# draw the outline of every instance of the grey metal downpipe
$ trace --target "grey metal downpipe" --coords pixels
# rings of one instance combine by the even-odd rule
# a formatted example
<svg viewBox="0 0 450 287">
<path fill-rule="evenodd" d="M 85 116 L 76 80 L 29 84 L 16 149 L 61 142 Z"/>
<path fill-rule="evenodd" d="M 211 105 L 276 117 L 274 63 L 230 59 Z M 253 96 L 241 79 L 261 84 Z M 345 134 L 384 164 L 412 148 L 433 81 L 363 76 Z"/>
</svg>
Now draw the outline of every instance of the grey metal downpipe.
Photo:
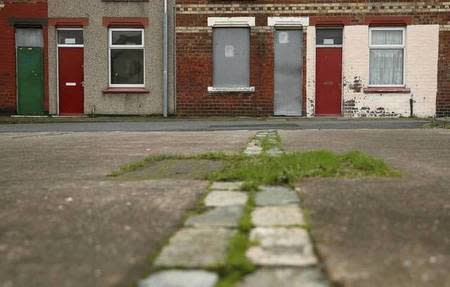
<svg viewBox="0 0 450 287">
<path fill-rule="evenodd" d="M 166 117 L 168 116 L 168 61 L 168 54 L 169 56 L 168 49 L 168 0 L 164 0 L 164 13 L 163 36 L 163 116 Z"/>
</svg>

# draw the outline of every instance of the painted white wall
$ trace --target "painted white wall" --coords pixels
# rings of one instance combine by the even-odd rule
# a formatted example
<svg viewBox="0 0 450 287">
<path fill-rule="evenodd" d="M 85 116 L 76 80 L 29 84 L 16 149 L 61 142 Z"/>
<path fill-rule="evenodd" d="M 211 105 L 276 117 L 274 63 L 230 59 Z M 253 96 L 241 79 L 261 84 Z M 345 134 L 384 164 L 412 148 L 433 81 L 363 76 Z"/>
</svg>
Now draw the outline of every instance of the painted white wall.
<svg viewBox="0 0 450 287">
<path fill-rule="evenodd" d="M 315 86 L 316 80 L 315 82 L 316 75 L 315 70 L 316 72 L 316 50 L 315 45 L 316 41 L 315 32 L 315 26 L 307 26 L 307 36 L 306 73 L 306 107 L 307 117 L 313 117 L 315 114 Z"/>
<path fill-rule="evenodd" d="M 407 28 L 406 41 L 407 45 L 406 66 L 406 79 L 407 87 L 411 88 L 412 95 L 415 101 L 414 108 L 415 115 L 422 117 L 434 116 L 436 113 L 436 102 L 438 77 L 439 30 L 439 25 L 412 25 Z"/>
<path fill-rule="evenodd" d="M 356 26 L 346 26 L 344 30 L 343 55 L 343 92 L 344 116 L 355 117 L 397 117 L 410 115 L 410 106 L 409 101 L 412 96 L 415 101 L 414 108 L 414 115 L 421 117 L 435 116 L 437 84 L 438 47 L 439 39 L 439 25 L 409 25 L 406 30 L 406 44 L 405 83 L 407 88 L 411 89 L 411 93 L 402 94 L 390 93 L 384 94 L 380 93 L 372 94 L 356 91 L 351 87 L 355 79 L 360 79 L 363 88 L 368 87 L 369 75 L 369 51 L 368 47 L 369 31 L 368 26 L 360 25 Z M 349 110 L 348 104 L 354 100 L 354 110 Z"/>
</svg>

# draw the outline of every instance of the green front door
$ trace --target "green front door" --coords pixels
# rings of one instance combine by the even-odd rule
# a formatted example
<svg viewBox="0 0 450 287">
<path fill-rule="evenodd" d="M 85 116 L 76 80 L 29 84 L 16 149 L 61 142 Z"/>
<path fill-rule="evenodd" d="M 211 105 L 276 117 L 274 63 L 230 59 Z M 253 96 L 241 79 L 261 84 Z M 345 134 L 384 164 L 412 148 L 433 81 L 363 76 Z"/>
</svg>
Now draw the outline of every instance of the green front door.
<svg viewBox="0 0 450 287">
<path fill-rule="evenodd" d="M 17 72 L 18 98 L 17 113 L 21 115 L 41 115 L 45 113 L 44 106 L 44 80 L 43 57 L 43 48 L 39 47 L 17 47 Z"/>
</svg>

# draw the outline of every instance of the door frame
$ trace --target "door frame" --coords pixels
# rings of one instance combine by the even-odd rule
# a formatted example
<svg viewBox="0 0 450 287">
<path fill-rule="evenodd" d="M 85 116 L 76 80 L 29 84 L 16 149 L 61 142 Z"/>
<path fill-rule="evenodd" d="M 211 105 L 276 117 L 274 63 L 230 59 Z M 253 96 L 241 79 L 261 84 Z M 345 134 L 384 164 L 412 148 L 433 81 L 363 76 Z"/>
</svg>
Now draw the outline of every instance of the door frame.
<svg viewBox="0 0 450 287">
<path fill-rule="evenodd" d="M 314 106 L 315 104 L 314 113 L 314 117 L 327 117 L 327 115 L 319 115 L 318 116 L 316 107 L 317 105 L 317 49 L 320 48 L 341 48 L 341 94 L 340 113 L 336 116 L 342 117 L 343 115 L 344 101 L 344 88 L 343 84 L 344 72 L 344 57 L 343 59 L 344 51 L 344 32 L 345 26 L 320 26 L 316 27 L 315 32 L 317 34 L 317 30 L 326 29 L 341 29 L 342 31 L 342 44 L 340 45 L 317 45 L 316 42 L 314 43 L 315 47 L 315 51 L 314 52 L 316 56 L 315 59 L 315 89 L 315 93 Z M 317 36 L 314 38 L 316 39 Z"/>
<path fill-rule="evenodd" d="M 60 86 L 59 77 L 59 59 L 60 55 L 59 50 L 61 48 L 83 48 L 84 51 L 84 41 L 83 39 L 83 44 L 59 44 L 58 38 L 59 34 L 58 32 L 61 31 L 82 31 L 84 35 L 84 29 L 81 27 L 59 27 L 57 28 L 56 29 L 55 37 L 56 43 L 56 55 L 57 53 L 56 62 L 56 94 L 57 92 L 56 101 L 56 112 L 59 117 L 60 113 L 60 97 L 59 84 Z M 83 63 L 84 61 L 84 52 L 83 54 Z M 83 77 L 83 82 L 84 80 L 84 75 Z M 84 84 L 83 86 L 83 91 L 84 89 Z"/>
<path fill-rule="evenodd" d="M 272 39 L 275 39 L 276 30 L 301 30 L 302 43 L 300 43 L 300 49 L 302 53 L 302 59 L 300 59 L 302 68 L 301 73 L 301 77 L 300 90 L 301 94 L 300 105 L 300 116 L 302 117 L 306 116 L 306 113 L 303 113 L 303 107 L 305 104 L 307 94 L 303 94 L 304 84 L 307 76 L 304 70 L 306 67 L 306 62 L 302 61 L 305 55 L 307 47 L 304 46 L 304 41 L 306 36 L 305 33 L 310 21 L 308 16 L 302 16 L 300 17 L 268 17 L 267 21 L 267 25 L 273 28 L 273 34 Z M 275 115 L 275 63 L 274 63 L 273 80 L 274 82 L 272 87 L 273 91 L 272 95 L 273 99 L 273 104 L 274 110 L 273 114 Z M 273 50 L 274 62 L 275 60 L 275 40 L 273 46 Z"/>
<path fill-rule="evenodd" d="M 16 109 L 16 114 L 19 115 L 19 84 L 18 69 L 17 42 L 17 30 L 20 29 L 41 29 L 42 45 L 43 55 L 42 53 L 43 69 L 44 93 L 44 103 L 45 101 L 46 94 L 45 89 L 45 84 L 46 86 L 45 77 L 46 77 L 45 72 L 45 63 L 44 61 L 46 45 L 44 37 L 44 28 L 40 25 L 15 25 L 14 28 L 14 49 L 15 71 L 15 82 L 16 106 L 15 111 Z"/>
</svg>

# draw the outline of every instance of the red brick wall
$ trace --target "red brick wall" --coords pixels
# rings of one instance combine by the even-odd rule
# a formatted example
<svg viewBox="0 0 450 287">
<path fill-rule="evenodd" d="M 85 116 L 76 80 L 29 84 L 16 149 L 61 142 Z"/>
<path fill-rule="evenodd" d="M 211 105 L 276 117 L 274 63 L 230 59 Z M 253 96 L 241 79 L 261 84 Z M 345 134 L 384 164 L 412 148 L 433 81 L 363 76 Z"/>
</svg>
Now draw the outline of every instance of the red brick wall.
<svg viewBox="0 0 450 287">
<path fill-rule="evenodd" d="M 5 7 L 0 10 L 0 99 L 0 113 L 14 114 L 16 111 L 16 87 L 15 44 L 15 30 L 14 25 L 10 23 L 11 18 L 32 20 L 34 18 L 47 19 L 47 0 L 4 0 Z M 48 67 L 47 38 L 47 26 L 43 27 L 45 47 L 44 52 L 45 80 L 45 107 L 48 112 Z"/>
<path fill-rule="evenodd" d="M 233 1 L 215 0 L 177 0 L 177 27 L 193 29 L 194 31 L 185 32 L 180 28 L 177 33 L 177 113 L 187 115 L 273 115 L 273 86 L 274 82 L 273 43 L 273 33 L 267 26 L 267 17 L 274 16 L 281 16 L 285 17 L 294 16 L 342 16 L 349 17 L 351 25 L 364 24 L 366 16 L 411 16 L 411 24 L 437 24 L 446 25 L 450 11 L 434 12 L 429 10 L 439 8 L 444 1 L 426 1 L 424 5 L 414 1 L 396 1 L 388 5 L 383 1 L 335 0 L 284 0 L 280 1 L 272 0 Z M 251 85 L 256 87 L 254 93 L 244 94 L 234 93 L 208 94 L 207 87 L 212 85 L 212 32 L 207 26 L 207 17 L 240 17 L 256 17 L 256 27 L 252 27 L 251 40 Z M 441 31 L 441 40 L 448 44 L 441 44 L 438 104 L 438 110 L 449 109 L 449 81 L 450 73 L 448 61 L 449 57 L 449 39 L 448 32 Z M 354 13 L 355 9 L 346 10 L 345 3 L 351 3 L 367 5 L 376 5 L 370 11 Z M 202 7 L 190 12 L 184 9 L 183 4 L 215 5 L 215 9 L 211 9 Z M 292 4 L 316 4 L 321 7 L 309 6 L 309 11 L 294 10 Z M 261 4 L 274 4 L 275 8 L 261 13 Z M 409 5 L 417 5 L 409 13 L 399 7 L 405 3 Z M 238 12 L 232 12 L 230 4 L 242 4 Z M 303 85 L 303 93 L 304 97 L 302 109 L 305 113 L 305 79 Z M 304 54 L 306 54 L 306 43 L 304 43 Z M 307 72 L 303 70 L 304 80 Z M 304 57 L 304 68 L 307 62 Z"/>
<path fill-rule="evenodd" d="M 251 32 L 251 70 L 250 85 L 255 87 L 258 93 L 218 93 L 208 94 L 207 87 L 212 85 L 212 70 L 213 66 L 212 59 L 212 33 L 203 33 L 195 34 L 194 41 L 191 33 L 177 34 L 177 63 L 178 67 L 177 76 L 177 85 L 178 89 L 177 102 L 177 114 L 227 115 L 225 114 L 254 115 L 266 115 L 272 113 L 273 99 L 272 94 L 273 78 L 271 74 L 273 70 L 273 48 L 272 35 L 268 33 L 257 33 Z"/>
<path fill-rule="evenodd" d="M 440 117 L 445 116 L 450 118 L 450 31 L 441 31 L 440 34 L 439 57 L 438 78 L 438 83 L 437 106 L 437 116 Z"/>
</svg>

